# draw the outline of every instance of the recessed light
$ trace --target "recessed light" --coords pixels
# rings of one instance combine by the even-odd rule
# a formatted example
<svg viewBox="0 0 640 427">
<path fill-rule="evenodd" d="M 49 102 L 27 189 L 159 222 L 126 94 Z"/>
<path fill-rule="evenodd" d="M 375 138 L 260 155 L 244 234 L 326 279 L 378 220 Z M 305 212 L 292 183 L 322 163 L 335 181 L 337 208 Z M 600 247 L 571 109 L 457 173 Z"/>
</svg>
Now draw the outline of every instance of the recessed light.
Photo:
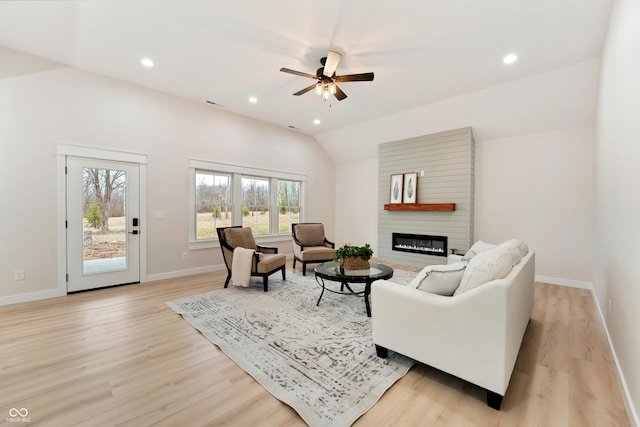
<svg viewBox="0 0 640 427">
<path fill-rule="evenodd" d="M 150 59 L 148 58 L 145 58 L 141 59 L 140 63 L 144 66 L 148 68 L 152 68 L 154 66 L 154 62 Z"/>
<path fill-rule="evenodd" d="M 252 103 L 257 103 L 258 101 L 258 100 L 255 96 L 251 96 L 249 99 L 249 102 Z"/>
<path fill-rule="evenodd" d="M 513 54 L 507 54 L 503 59 L 503 63 L 507 64 L 511 64 L 517 61 L 518 58 L 517 55 Z"/>
<path fill-rule="evenodd" d="M 320 124 L 320 120 L 319 119 L 316 119 L 312 122 L 316 125 L 319 125 Z"/>
</svg>

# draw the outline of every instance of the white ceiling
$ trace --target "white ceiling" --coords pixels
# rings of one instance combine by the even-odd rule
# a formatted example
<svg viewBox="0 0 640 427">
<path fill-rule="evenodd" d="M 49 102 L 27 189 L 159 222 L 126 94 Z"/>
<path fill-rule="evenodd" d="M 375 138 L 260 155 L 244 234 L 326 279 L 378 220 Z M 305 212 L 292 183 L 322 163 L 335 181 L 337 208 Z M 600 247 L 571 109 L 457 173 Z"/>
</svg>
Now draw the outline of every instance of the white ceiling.
<svg viewBox="0 0 640 427">
<path fill-rule="evenodd" d="M 455 96 L 600 57 L 611 0 L 394 0 L 325 0 L 321 1 L 289 0 L 266 1 L 160 0 L 54 1 L 0 1 L 0 45 L 199 102 L 214 101 L 226 110 L 285 127 L 291 125 L 308 134 L 315 135 Z M 348 99 L 326 102 L 312 92 L 296 98 L 291 94 L 313 83 L 310 79 L 279 72 L 281 66 L 313 74 L 330 48 L 343 54 L 336 74 L 375 72 L 375 81 L 340 83 Z M 520 60 L 507 67 L 501 61 L 506 53 L 516 53 Z M 150 70 L 139 65 L 142 57 L 152 58 L 156 66 Z M 248 102 L 250 95 L 258 98 L 256 105 Z M 320 126 L 311 122 L 320 118 Z"/>
</svg>

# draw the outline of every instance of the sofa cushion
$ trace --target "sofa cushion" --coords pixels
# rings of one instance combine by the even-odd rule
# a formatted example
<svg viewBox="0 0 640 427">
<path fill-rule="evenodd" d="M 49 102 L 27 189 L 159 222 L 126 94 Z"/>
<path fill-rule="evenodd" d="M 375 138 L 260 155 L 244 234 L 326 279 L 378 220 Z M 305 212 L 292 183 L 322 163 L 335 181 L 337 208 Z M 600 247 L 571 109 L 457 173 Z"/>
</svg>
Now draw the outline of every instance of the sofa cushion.
<svg viewBox="0 0 640 427">
<path fill-rule="evenodd" d="M 459 286 L 465 269 L 467 265 L 465 261 L 444 265 L 431 265 L 422 270 L 419 275 L 416 288 L 427 292 L 445 296 L 452 296 L 454 292 Z"/>
<path fill-rule="evenodd" d="M 325 235 L 324 228 L 323 224 L 319 223 L 317 224 L 312 223 L 308 224 L 300 224 L 296 225 L 295 230 L 295 235 L 297 239 L 301 242 L 303 246 L 324 246 Z"/>
<path fill-rule="evenodd" d="M 224 230 L 227 243 L 233 248 L 239 247 L 256 250 L 256 245 L 255 240 L 253 236 L 251 228 L 247 227 L 239 228 L 228 228 Z"/>
<path fill-rule="evenodd" d="M 480 253 L 481 253 L 497 246 L 494 244 L 487 243 L 481 240 L 476 241 L 467 251 L 463 257 L 463 260 L 468 261 Z"/>
<path fill-rule="evenodd" d="M 265 254 L 260 257 L 260 261 L 257 265 L 257 273 L 268 273 L 286 264 L 286 256 L 283 254 Z"/>
<path fill-rule="evenodd" d="M 511 239 L 499 245 L 500 246 L 508 249 L 512 257 L 512 267 L 519 263 L 522 258 L 526 255 L 528 251 L 528 247 L 525 243 L 518 239 Z"/>
<path fill-rule="evenodd" d="M 301 254 L 302 261 L 327 261 L 331 260 L 335 258 L 335 249 L 324 246 L 315 246 L 311 247 L 305 247 L 304 251 Z"/>
<path fill-rule="evenodd" d="M 501 246 L 497 246 L 493 248 L 482 252 L 472 258 L 469 262 L 464 272 L 460 285 L 453 295 L 458 295 L 482 285 L 492 280 L 500 279 L 506 277 L 513 267 L 512 261 L 513 259 L 511 251 L 508 247 Z"/>
</svg>

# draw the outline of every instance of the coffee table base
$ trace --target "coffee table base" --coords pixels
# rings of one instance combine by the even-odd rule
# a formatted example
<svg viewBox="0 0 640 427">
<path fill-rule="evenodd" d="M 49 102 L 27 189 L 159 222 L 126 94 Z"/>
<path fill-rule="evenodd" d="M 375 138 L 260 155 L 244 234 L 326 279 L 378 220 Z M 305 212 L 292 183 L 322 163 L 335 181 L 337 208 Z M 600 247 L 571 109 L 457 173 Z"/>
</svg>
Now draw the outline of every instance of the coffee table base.
<svg viewBox="0 0 640 427">
<path fill-rule="evenodd" d="M 319 306 L 321 300 L 325 291 L 326 290 L 337 294 L 359 296 L 364 296 L 366 311 L 368 317 L 371 317 L 371 313 L 370 304 L 369 298 L 371 290 L 371 285 L 374 280 L 369 280 L 365 282 L 364 281 L 365 287 L 364 291 L 357 292 L 352 289 L 347 281 L 341 281 L 340 291 L 336 291 L 328 288 L 325 285 L 325 280 L 317 275 L 316 277 L 316 281 L 321 287 L 322 285 L 322 290 L 316 305 Z M 344 287 L 346 287 L 349 292 L 344 292 Z"/>
</svg>

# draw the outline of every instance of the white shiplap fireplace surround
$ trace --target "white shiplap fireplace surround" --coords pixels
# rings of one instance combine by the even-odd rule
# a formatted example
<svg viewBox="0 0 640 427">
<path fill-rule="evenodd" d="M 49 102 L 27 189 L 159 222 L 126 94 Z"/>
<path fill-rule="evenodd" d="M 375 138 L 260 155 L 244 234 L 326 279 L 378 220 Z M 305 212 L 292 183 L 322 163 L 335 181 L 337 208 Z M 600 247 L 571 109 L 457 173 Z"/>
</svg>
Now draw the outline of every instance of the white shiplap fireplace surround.
<svg viewBox="0 0 640 427">
<path fill-rule="evenodd" d="M 473 233 L 475 162 L 475 146 L 471 127 L 468 127 L 434 134 L 380 144 L 379 149 L 378 257 L 380 261 L 421 267 L 430 264 L 446 264 L 446 257 L 392 250 L 392 233 L 401 233 L 425 235 L 447 236 L 449 253 L 454 249 L 464 253 L 473 243 Z M 391 175 L 408 173 L 416 171 L 418 176 L 417 195 L 417 204 L 440 204 L 455 203 L 455 211 L 408 210 L 385 210 L 385 205 L 390 203 L 390 185 Z"/>
</svg>

